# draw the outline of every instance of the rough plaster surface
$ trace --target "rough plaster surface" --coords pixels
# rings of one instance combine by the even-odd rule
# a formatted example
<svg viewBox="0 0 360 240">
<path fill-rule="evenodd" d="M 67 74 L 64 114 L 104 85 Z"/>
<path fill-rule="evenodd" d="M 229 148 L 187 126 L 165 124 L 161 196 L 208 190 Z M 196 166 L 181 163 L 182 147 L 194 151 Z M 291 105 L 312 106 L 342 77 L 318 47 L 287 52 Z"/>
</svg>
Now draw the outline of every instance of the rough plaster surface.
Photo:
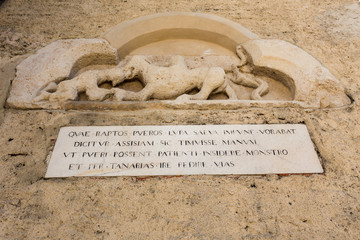
<svg viewBox="0 0 360 240">
<path fill-rule="evenodd" d="M 358 104 L 360 97 L 360 28 L 353 13 L 359 12 L 360 4 L 356 1 L 236 1 L 226 0 L 221 2 L 208 0 L 197 2 L 181 1 L 85 1 L 49 1 L 45 4 L 41 1 L 6 0 L 0 7 L 0 19 L 1 37 L 0 48 L 1 65 L 10 63 L 15 56 L 33 52 L 41 47 L 61 38 L 95 38 L 121 21 L 158 12 L 171 11 L 186 11 L 212 13 L 238 22 L 262 38 L 281 39 L 297 45 L 322 62 L 340 81 L 355 101 L 351 106 L 334 109 L 313 110 L 277 107 L 216 110 L 187 109 L 183 110 L 132 108 L 121 111 L 114 109 L 110 111 L 65 111 L 5 109 L 3 122 L 0 127 L 0 193 L 0 239 L 358 239 L 360 234 L 360 190 L 359 177 L 360 113 Z M 91 178 L 43 179 L 46 169 L 46 153 L 52 148 L 60 126 L 95 125 L 200 124 L 297 123 L 305 122 L 321 158 L 326 174 L 306 176 L 202 176 L 139 178 Z"/>
</svg>

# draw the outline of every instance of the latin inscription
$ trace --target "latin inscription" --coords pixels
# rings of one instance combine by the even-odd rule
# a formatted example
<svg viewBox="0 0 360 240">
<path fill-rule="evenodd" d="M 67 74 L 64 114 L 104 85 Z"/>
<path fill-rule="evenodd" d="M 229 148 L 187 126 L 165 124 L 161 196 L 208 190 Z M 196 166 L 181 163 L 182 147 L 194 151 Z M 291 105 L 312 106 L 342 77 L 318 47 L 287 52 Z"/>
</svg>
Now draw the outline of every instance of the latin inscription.
<svg viewBox="0 0 360 240">
<path fill-rule="evenodd" d="M 65 127 L 61 129 L 47 171 L 46 177 L 89 176 L 118 176 L 170 175 L 205 174 L 260 174 L 283 173 L 318 173 L 323 171 L 314 149 L 305 125 L 217 125 L 147 126 L 115 126 Z"/>
</svg>

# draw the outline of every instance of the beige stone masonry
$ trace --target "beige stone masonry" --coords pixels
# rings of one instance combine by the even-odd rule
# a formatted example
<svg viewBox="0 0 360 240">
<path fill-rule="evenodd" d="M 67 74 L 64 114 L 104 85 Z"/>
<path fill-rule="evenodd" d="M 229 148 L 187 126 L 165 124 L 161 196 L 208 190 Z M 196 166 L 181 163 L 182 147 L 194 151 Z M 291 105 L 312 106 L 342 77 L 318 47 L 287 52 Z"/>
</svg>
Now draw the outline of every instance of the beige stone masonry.
<svg viewBox="0 0 360 240">
<path fill-rule="evenodd" d="M 96 108 L 99 102 L 103 102 L 102 106 L 113 108 L 114 104 L 120 106 L 125 101 L 171 100 L 171 103 L 159 102 L 157 106 L 167 105 L 171 108 L 184 107 L 195 105 L 203 109 L 226 108 L 231 104 L 231 108 L 248 107 L 250 101 L 262 107 L 273 105 L 280 107 L 285 106 L 296 106 L 310 108 L 326 108 L 346 106 L 351 103 L 339 81 L 316 59 L 301 49 L 285 41 L 261 39 L 240 25 L 219 17 L 206 14 L 192 13 L 166 13 L 141 17 L 118 25 L 104 35 L 104 39 L 79 39 L 59 40 L 45 47 L 19 64 L 7 103 L 12 108 L 33 108 L 56 109 L 76 108 L 74 102 L 82 102 L 82 108 Z M 143 87 L 139 92 L 121 87 L 130 80 L 140 82 Z M 229 100 L 215 100 L 211 103 L 207 100 L 216 94 L 221 94 Z M 81 95 L 86 95 L 85 103 Z"/>
</svg>

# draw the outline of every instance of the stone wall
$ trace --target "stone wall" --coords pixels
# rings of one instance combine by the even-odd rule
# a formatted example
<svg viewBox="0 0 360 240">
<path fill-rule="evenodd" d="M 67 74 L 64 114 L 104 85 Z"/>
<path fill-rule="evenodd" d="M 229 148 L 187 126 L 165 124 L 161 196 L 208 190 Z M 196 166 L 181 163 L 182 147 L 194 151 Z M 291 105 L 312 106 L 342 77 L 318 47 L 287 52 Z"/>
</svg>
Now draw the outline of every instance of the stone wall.
<svg viewBox="0 0 360 240">
<path fill-rule="evenodd" d="M 119 110 L 18 110 L 6 106 L 1 111 L 0 144 L 0 239 L 358 239 L 360 220 L 359 148 L 360 142 L 360 110 L 358 104 L 360 100 L 360 3 L 354 0 L 332 1 L 290 1 L 242 1 L 225 0 L 221 2 L 212 0 L 192 1 L 135 1 L 131 0 L 117 1 L 40 1 L 6 0 L 0 6 L 0 98 L 3 104 L 8 92 L 8 87 L 15 74 L 15 66 L 26 56 L 58 39 L 79 38 L 96 38 L 122 21 L 160 12 L 177 11 L 210 13 L 237 22 L 262 38 L 285 40 L 305 50 L 327 67 L 346 89 L 347 94 L 355 101 L 349 106 L 330 109 L 314 109 L 283 107 L 224 109 L 169 109 L 137 107 Z M 52 179 L 44 180 L 47 164 L 47 154 L 53 147 L 61 126 L 111 125 L 276 124 L 274 123 L 305 123 L 326 172 L 320 175 L 212 176 L 141 177 L 95 177 Z"/>
</svg>

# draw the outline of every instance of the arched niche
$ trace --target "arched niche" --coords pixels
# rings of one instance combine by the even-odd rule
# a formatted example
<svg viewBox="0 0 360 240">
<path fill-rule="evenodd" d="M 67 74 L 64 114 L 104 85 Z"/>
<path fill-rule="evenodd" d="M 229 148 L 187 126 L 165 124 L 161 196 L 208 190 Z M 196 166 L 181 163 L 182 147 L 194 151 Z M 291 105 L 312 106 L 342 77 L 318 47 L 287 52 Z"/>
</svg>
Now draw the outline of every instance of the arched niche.
<svg viewBox="0 0 360 240">
<path fill-rule="evenodd" d="M 74 85 L 69 84 L 70 88 L 83 94 L 85 90 L 77 90 L 76 77 L 80 74 L 87 72 L 93 70 L 98 71 L 119 67 L 125 61 L 127 56 L 144 55 L 152 65 L 165 67 L 169 66 L 170 59 L 176 55 L 181 55 L 186 62 L 187 70 L 202 67 L 220 67 L 226 72 L 234 75 L 233 66 L 240 66 L 242 60 L 236 49 L 240 46 L 244 49 L 249 63 L 252 75 L 268 82 L 270 88 L 269 93 L 259 100 L 249 100 L 254 89 L 232 83 L 237 95 L 237 100 L 206 101 L 206 99 L 188 102 L 170 101 L 151 102 L 143 101 L 137 102 L 136 106 L 148 107 L 161 105 L 168 108 L 190 108 L 197 107 L 201 109 L 213 108 L 234 109 L 241 107 L 266 107 L 270 106 L 283 107 L 300 107 L 321 108 L 346 106 L 351 103 L 339 81 L 317 60 L 309 54 L 292 44 L 281 40 L 261 39 L 257 36 L 239 24 L 217 16 L 199 13 L 183 13 L 175 12 L 150 15 L 123 22 L 106 32 L 101 39 L 77 39 L 59 40 L 43 48 L 17 66 L 17 75 L 13 82 L 9 97 L 7 101 L 8 106 L 18 108 L 83 109 L 131 109 L 131 102 L 125 102 L 117 99 L 84 101 L 80 97 L 75 100 L 58 101 L 39 97 L 51 95 L 62 81 L 74 81 Z M 96 91 L 103 91 L 95 84 L 91 90 L 93 96 L 97 96 Z M 159 100 L 174 100 L 163 98 Z"/>
<path fill-rule="evenodd" d="M 149 55 L 173 55 L 196 56 L 202 55 L 204 52 L 211 55 L 228 55 L 235 56 L 234 50 L 236 46 L 249 40 L 259 39 L 259 37 L 237 23 L 231 21 L 214 15 L 198 13 L 171 12 L 173 13 L 164 13 L 145 16 L 123 22 L 106 32 L 102 37 L 110 43 L 110 45 L 117 49 L 119 58 L 121 59 L 128 55 L 142 54 Z"/>
</svg>

